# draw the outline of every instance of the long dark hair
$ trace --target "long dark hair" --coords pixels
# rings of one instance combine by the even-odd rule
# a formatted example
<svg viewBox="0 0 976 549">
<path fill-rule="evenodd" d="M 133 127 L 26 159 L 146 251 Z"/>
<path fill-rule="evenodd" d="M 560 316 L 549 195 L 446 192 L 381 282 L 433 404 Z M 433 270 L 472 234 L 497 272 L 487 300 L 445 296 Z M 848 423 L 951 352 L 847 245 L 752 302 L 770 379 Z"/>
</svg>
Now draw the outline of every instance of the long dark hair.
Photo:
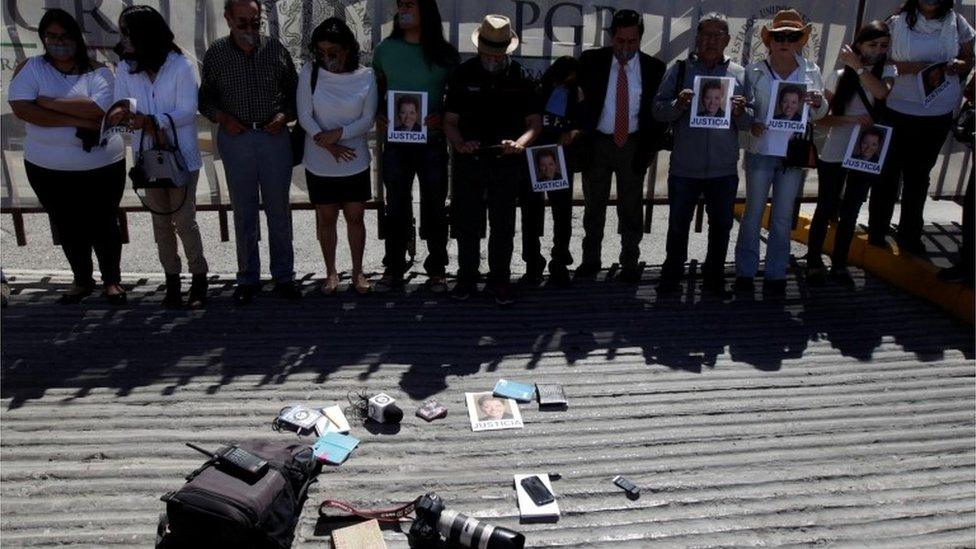
<svg viewBox="0 0 976 549">
<path fill-rule="evenodd" d="M 846 66 L 838 82 L 830 106 L 830 112 L 837 116 L 843 116 L 846 111 L 846 106 L 857 93 L 860 82 L 858 74 L 850 67 Z M 880 38 L 890 37 L 890 30 L 884 22 L 875 19 L 861 27 L 856 34 L 851 48 L 859 55 L 858 46 L 863 43 Z M 886 60 L 886 55 L 882 55 L 875 63 L 870 73 L 880 80 L 882 77 Z"/>
<path fill-rule="evenodd" d="M 130 70 L 133 74 L 146 71 L 158 72 L 165 62 L 169 52 L 182 53 L 179 47 L 175 45 L 173 33 L 163 17 L 157 10 L 147 5 L 134 5 L 124 9 L 119 16 L 119 26 L 125 25 L 133 50 L 130 60 L 132 66 Z"/>
<path fill-rule="evenodd" d="M 346 23 L 338 17 L 330 17 L 317 26 L 313 31 L 309 44 L 310 51 L 313 61 L 313 69 L 317 71 L 321 64 L 318 59 L 317 44 L 323 41 L 327 41 L 341 46 L 347 51 L 346 66 L 342 68 L 346 72 L 354 71 L 359 67 L 360 57 L 360 49 L 356 37 Z"/>
<path fill-rule="evenodd" d="M 909 28 L 914 29 L 918 17 L 917 13 L 919 8 L 919 0 L 906 0 L 894 15 L 904 14 Z M 954 8 L 954 0 L 941 0 L 936 15 L 936 19 L 941 19 Z"/>
<path fill-rule="evenodd" d="M 38 34 L 42 44 L 44 44 L 44 37 L 50 25 L 57 24 L 64 28 L 65 32 L 76 44 L 74 59 L 77 72 L 87 72 L 93 68 L 92 61 L 88 53 L 87 45 L 80 27 L 76 20 L 67 11 L 53 7 L 45 12 L 38 25 Z M 45 49 L 44 59 L 53 65 L 53 60 Z"/>
<path fill-rule="evenodd" d="M 425 61 L 429 67 L 435 65 L 446 67 L 456 66 L 460 61 L 459 53 L 445 38 L 443 33 L 442 20 L 436 0 L 416 0 L 419 8 L 421 31 L 421 45 Z M 399 13 L 394 17 L 394 24 L 388 38 L 402 39 L 405 33 L 399 24 Z"/>
<path fill-rule="evenodd" d="M 545 92 L 549 92 L 558 85 L 564 84 L 567 78 L 572 74 L 578 71 L 579 62 L 575 57 L 567 55 L 558 58 L 547 68 L 540 79 L 540 86 Z"/>
</svg>

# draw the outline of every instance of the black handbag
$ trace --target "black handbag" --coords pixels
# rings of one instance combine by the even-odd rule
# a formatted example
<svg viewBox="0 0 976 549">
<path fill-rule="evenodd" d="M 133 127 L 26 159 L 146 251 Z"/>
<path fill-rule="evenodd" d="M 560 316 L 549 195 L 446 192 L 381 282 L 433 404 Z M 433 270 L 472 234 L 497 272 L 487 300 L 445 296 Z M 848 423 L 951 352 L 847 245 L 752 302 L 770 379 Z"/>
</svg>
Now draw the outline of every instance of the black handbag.
<svg viewBox="0 0 976 549">
<path fill-rule="evenodd" d="M 806 168 L 817 168 L 818 152 L 813 139 L 813 124 L 807 123 L 805 131 L 801 134 L 797 134 L 788 142 L 786 155 L 782 162 L 785 167 Z"/>
<path fill-rule="evenodd" d="M 289 135 L 293 161 L 293 167 L 302 164 L 304 155 L 304 150 L 307 132 L 297 120 L 289 131 Z M 310 84 L 311 84 L 311 92 L 314 96 L 318 78 L 318 72 L 319 68 L 317 63 L 313 62 Z"/>
</svg>

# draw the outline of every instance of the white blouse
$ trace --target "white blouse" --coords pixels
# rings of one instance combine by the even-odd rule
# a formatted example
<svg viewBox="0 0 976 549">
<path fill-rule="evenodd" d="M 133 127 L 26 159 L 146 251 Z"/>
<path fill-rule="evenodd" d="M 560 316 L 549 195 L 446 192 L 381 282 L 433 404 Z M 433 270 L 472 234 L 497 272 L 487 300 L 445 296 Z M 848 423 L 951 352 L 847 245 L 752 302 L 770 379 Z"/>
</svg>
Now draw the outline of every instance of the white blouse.
<svg viewBox="0 0 976 549">
<path fill-rule="evenodd" d="M 26 161 L 46 169 L 70 171 L 86 171 L 103 167 L 124 159 L 124 143 L 120 135 L 111 136 L 104 147 L 98 145 L 87 152 L 82 148 L 82 141 L 76 137 L 77 128 L 68 126 L 46 127 L 35 125 L 27 122 L 24 146 L 24 157 Z M 104 110 L 108 109 L 113 102 L 112 89 L 114 78 L 110 68 L 102 67 L 81 75 L 64 75 L 41 56 L 30 57 L 8 86 L 8 101 L 35 101 L 38 97 L 61 98 L 88 97 Z"/>
<path fill-rule="evenodd" d="M 333 73 L 320 68 L 314 95 L 311 90 L 311 63 L 306 63 L 300 72 L 297 94 L 298 121 L 307 133 L 304 151 L 304 164 L 306 169 L 314 175 L 326 177 L 339 177 L 357 174 L 369 168 L 371 158 L 367 143 L 367 135 L 373 125 L 377 107 L 378 93 L 373 70 L 362 66 L 351 73 Z M 356 159 L 346 162 L 337 162 L 329 151 L 316 145 L 313 138 L 319 133 L 342 127 L 342 137 L 338 143 L 354 150 Z"/>
<path fill-rule="evenodd" d="M 196 119 L 198 96 L 198 82 L 195 64 L 185 56 L 171 51 L 152 82 L 144 71 L 132 75 L 130 63 L 123 61 L 118 65 L 114 92 L 115 101 L 133 97 L 136 101 L 136 110 L 144 114 L 152 115 L 158 128 L 164 128 L 172 141 L 172 133 L 168 118 L 164 115 L 169 114 L 176 128 L 180 150 L 190 171 L 199 170 L 202 165 L 201 156 L 199 151 Z M 132 137 L 133 157 L 140 141 L 141 131 L 136 131 Z M 142 147 L 149 148 L 152 144 L 152 139 L 147 136 Z"/>
</svg>

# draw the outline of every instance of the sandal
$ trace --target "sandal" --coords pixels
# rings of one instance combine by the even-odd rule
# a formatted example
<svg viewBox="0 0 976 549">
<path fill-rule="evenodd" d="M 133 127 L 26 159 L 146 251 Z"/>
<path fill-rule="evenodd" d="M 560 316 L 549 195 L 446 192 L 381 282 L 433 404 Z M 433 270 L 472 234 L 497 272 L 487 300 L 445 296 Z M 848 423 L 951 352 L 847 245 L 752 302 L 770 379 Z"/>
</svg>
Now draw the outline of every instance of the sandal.
<svg viewBox="0 0 976 549">
<path fill-rule="evenodd" d="M 353 287 L 356 293 L 361 296 L 367 295 L 373 291 L 373 285 L 368 281 L 364 275 L 360 274 L 353 278 L 354 283 Z"/>
<path fill-rule="evenodd" d="M 113 284 L 111 285 L 106 285 L 106 287 L 102 294 L 109 303 L 115 305 L 121 305 L 127 303 L 127 296 L 125 291 L 120 284 Z M 116 293 L 110 293 L 109 289 L 113 287 L 119 291 Z"/>
<path fill-rule="evenodd" d="M 326 278 L 322 285 L 320 289 L 321 293 L 327 296 L 333 296 L 338 293 L 339 283 L 339 275 L 331 275 Z"/>
</svg>

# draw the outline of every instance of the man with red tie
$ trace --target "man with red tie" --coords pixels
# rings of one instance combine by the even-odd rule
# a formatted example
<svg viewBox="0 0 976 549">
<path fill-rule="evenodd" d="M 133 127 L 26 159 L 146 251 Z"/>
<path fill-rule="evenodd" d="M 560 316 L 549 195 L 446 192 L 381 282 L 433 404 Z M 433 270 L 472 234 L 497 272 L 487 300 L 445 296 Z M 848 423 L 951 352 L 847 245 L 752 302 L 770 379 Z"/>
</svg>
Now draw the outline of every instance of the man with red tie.
<svg viewBox="0 0 976 549">
<path fill-rule="evenodd" d="M 582 261 L 576 272 L 576 277 L 593 277 L 601 268 L 601 250 L 612 176 L 616 176 L 618 226 L 622 247 L 619 259 L 621 267 L 619 278 L 624 283 L 638 283 L 641 274 L 638 265 L 640 241 L 643 233 L 643 183 L 648 166 L 659 145 L 666 126 L 652 118 L 653 100 L 665 71 L 665 63 L 639 51 L 644 28 L 641 15 L 630 9 L 616 11 L 610 26 L 611 46 L 586 51 L 581 55 L 579 77 L 584 96 L 581 112 L 581 125 L 588 139 L 588 150 L 582 172 L 585 204 L 583 251 Z"/>
</svg>

